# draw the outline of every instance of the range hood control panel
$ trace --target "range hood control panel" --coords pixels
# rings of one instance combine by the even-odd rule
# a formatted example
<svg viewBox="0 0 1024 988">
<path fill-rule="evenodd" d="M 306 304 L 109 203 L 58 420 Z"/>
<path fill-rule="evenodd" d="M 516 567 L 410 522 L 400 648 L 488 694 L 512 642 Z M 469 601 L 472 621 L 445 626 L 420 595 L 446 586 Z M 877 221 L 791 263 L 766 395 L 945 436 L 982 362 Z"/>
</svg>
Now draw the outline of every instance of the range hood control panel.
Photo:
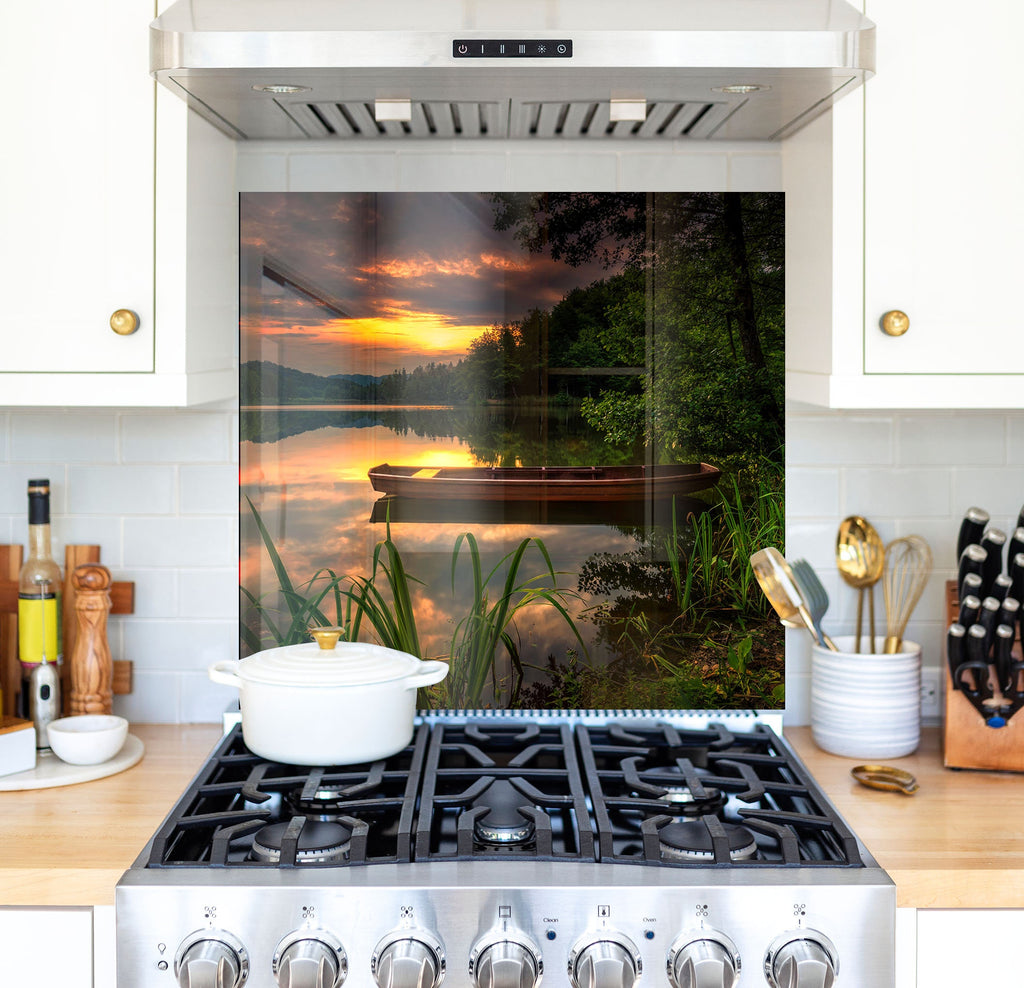
<svg viewBox="0 0 1024 988">
<path fill-rule="evenodd" d="M 452 53 L 454 58 L 571 58 L 573 53 L 573 42 L 569 39 L 515 39 L 493 40 L 471 39 L 455 39 L 452 43 Z"/>
</svg>

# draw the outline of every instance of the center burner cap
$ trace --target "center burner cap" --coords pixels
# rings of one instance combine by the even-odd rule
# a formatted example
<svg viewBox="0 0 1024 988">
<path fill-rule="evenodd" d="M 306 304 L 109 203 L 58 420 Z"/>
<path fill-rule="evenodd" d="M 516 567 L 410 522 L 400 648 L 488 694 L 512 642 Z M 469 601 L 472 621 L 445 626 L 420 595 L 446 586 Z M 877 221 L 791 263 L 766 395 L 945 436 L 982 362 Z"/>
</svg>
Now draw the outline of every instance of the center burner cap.
<svg viewBox="0 0 1024 988">
<path fill-rule="evenodd" d="M 296 863 L 323 863 L 340 862 L 346 860 L 350 849 L 351 831 L 338 823 L 307 820 L 299 833 L 296 859 Z M 282 841 L 291 821 L 267 825 L 260 829 L 253 838 L 252 854 L 255 859 L 266 862 L 275 863 L 280 862 Z"/>
<path fill-rule="evenodd" d="M 475 809 L 483 807 L 489 810 L 474 820 L 474 836 L 480 843 L 502 845 L 522 844 L 533 838 L 536 829 L 533 821 L 520 814 L 518 807 L 528 803 L 507 779 L 494 781 L 471 805 Z"/>
<path fill-rule="evenodd" d="M 669 860 L 693 862 L 714 862 L 714 853 L 712 837 L 706 825 L 700 821 L 670 823 L 658 831 L 663 857 Z M 730 858 L 733 862 L 748 860 L 755 855 L 757 848 L 753 834 L 744 827 L 732 824 L 722 824 L 729 843 Z"/>
</svg>

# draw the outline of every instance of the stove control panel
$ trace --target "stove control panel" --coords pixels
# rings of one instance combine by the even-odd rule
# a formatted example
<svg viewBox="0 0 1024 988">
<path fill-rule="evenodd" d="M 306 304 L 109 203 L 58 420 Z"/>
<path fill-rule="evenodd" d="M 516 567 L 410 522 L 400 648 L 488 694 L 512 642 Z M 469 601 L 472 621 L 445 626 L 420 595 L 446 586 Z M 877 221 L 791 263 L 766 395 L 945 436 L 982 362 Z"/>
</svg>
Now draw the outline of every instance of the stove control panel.
<svg viewBox="0 0 1024 988">
<path fill-rule="evenodd" d="M 679 934 L 669 951 L 667 962 L 667 973 L 673 988 L 733 988 L 739 977 L 741 966 L 740 956 L 732 940 L 720 932 L 708 930 L 697 934 Z"/>
<path fill-rule="evenodd" d="M 294 886 L 261 884 L 215 886 L 207 884 L 118 888 L 118 988 L 450 988 L 739 988 L 747 983 L 773 988 L 894 988 L 891 923 L 894 889 L 885 885 L 728 885 L 710 870 L 706 884 L 554 885 L 563 878 L 552 865 L 549 885 L 487 887 L 473 875 L 448 878 L 448 884 L 370 886 L 372 868 L 340 872 L 337 886 L 301 884 L 303 869 L 295 869 Z M 565 880 L 579 876 L 565 868 Z"/>
</svg>

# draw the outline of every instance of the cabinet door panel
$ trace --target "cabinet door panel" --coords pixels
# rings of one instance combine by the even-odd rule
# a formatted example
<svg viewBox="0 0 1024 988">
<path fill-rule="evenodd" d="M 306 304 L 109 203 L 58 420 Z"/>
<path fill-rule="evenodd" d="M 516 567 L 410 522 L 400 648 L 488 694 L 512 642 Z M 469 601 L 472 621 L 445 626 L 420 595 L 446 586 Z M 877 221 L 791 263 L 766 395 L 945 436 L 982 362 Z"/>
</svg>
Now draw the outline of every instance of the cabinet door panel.
<svg viewBox="0 0 1024 988">
<path fill-rule="evenodd" d="M 877 74 L 865 90 L 865 372 L 870 373 L 1024 374 L 1024 348 L 1020 347 L 1024 201 L 1017 188 L 1024 163 L 1024 113 L 1016 96 L 1019 37 L 1024 28 L 1024 6 L 989 0 L 979 0 L 967 10 L 950 0 L 870 0 L 866 11 L 878 24 Z M 907 312 L 911 329 L 902 337 L 888 337 L 879 328 L 880 317 L 892 308 Z"/>
<path fill-rule="evenodd" d="M 0 206 L 5 235 L 0 240 L 0 282 L 5 300 L 0 310 L 0 371 L 153 371 L 153 83 L 148 76 L 146 29 L 154 7 L 139 0 L 99 0 L 93 3 L 53 0 L 43 6 L 30 5 L 8 19 L 0 36 L 0 59 L 7 79 L 18 87 L 18 97 L 9 102 L 5 121 L 4 151 L 0 151 Z M 123 307 L 135 311 L 141 326 L 132 336 L 118 336 L 109 327 L 110 314 Z"/>
<path fill-rule="evenodd" d="M 64 988 L 93 988 L 93 933 L 91 908 L 40 908 L 0 908 L 0 957 L 2 961 L 0 976 L 4 985 L 44 986 L 60 986 Z"/>
</svg>

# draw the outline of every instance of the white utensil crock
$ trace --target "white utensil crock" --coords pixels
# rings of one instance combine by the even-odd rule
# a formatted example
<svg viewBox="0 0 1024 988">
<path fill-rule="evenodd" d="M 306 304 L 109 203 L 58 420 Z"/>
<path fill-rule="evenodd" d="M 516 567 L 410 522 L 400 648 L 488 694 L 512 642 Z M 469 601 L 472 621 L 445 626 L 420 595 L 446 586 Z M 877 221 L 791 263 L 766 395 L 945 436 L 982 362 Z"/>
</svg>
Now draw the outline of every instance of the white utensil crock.
<svg viewBox="0 0 1024 988">
<path fill-rule="evenodd" d="M 810 711 L 812 736 L 820 748 L 836 755 L 873 760 L 902 757 L 915 751 L 920 741 L 920 687 L 921 647 L 915 643 L 904 640 L 900 654 L 880 654 L 884 639 L 876 639 L 877 654 L 853 653 L 854 636 L 835 636 L 839 653 L 814 645 L 811 650 L 811 694 Z"/>
<path fill-rule="evenodd" d="M 402 750 L 412 738 L 417 688 L 438 683 L 448 674 L 448 663 L 422 660 L 403 652 L 365 643 L 340 643 L 332 650 L 322 650 L 315 642 L 265 650 L 241 660 L 217 662 L 207 670 L 212 681 L 239 688 L 243 739 L 252 752 L 270 760 L 303 766 L 352 764 L 380 759 Z"/>
</svg>

